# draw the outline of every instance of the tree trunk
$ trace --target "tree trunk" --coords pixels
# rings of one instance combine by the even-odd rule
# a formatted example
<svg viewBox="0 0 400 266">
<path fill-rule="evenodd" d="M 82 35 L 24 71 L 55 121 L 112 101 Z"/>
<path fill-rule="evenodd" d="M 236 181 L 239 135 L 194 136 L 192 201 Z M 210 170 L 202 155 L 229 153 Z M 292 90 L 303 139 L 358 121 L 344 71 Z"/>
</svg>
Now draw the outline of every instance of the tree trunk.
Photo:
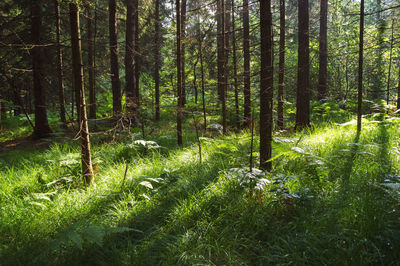
<svg viewBox="0 0 400 266">
<path fill-rule="evenodd" d="M 65 124 L 66 122 L 65 96 L 64 92 L 63 71 L 63 59 L 62 54 L 60 36 L 61 38 L 61 30 L 60 23 L 61 25 L 60 12 L 60 5 L 58 1 L 59 0 L 54 0 L 55 9 L 56 27 L 56 32 L 57 54 L 57 66 L 58 86 L 59 98 L 60 112 L 60 116 L 61 122 Z"/>
<path fill-rule="evenodd" d="M 386 90 L 387 94 L 387 105 L 389 105 L 390 97 L 390 84 L 391 74 L 392 60 L 393 44 L 394 38 L 393 40 L 394 34 L 394 19 L 392 18 L 391 36 L 390 45 L 389 65 L 388 68 L 387 86 Z"/>
<path fill-rule="evenodd" d="M 155 90 L 155 119 L 156 121 L 160 120 L 160 90 L 159 92 L 160 84 L 160 77 L 159 73 L 160 65 L 160 17 L 159 10 L 160 0 L 155 0 L 155 49 L 154 53 L 155 57 L 155 68 L 154 72 Z"/>
<path fill-rule="evenodd" d="M 187 99 L 186 100 L 187 95 L 186 90 L 186 83 L 185 62 L 185 52 L 186 32 L 186 18 L 187 0 L 182 0 L 181 7 L 181 37 L 182 41 L 181 46 L 182 51 L 181 52 L 182 72 L 182 106 L 185 106 Z"/>
<path fill-rule="evenodd" d="M 279 70 L 278 93 L 278 120 L 277 118 L 278 127 L 282 130 L 284 127 L 283 109 L 284 101 L 284 87 L 285 65 L 285 35 L 286 19 L 285 17 L 286 15 L 285 0 L 280 0 L 280 25 L 279 58 Z"/>
<path fill-rule="evenodd" d="M 88 32 L 87 30 L 88 46 L 88 63 L 89 85 L 89 118 L 91 119 L 95 119 L 96 117 L 96 106 L 94 76 L 94 47 L 93 32 L 92 21 L 93 21 L 91 9 L 89 7 L 88 11 L 87 20 L 87 24 Z"/>
<path fill-rule="evenodd" d="M 139 10 L 138 1 L 140 0 L 135 0 L 134 3 L 134 12 L 135 16 L 134 23 L 134 35 L 135 33 L 134 40 L 135 44 L 134 45 L 135 63 L 134 67 L 135 77 L 135 97 L 136 105 L 139 109 L 140 103 L 140 86 L 139 88 L 140 82 L 140 63 L 139 42 L 139 32 L 140 34 L 139 27 Z"/>
<path fill-rule="evenodd" d="M 199 53 L 200 67 L 201 77 L 202 97 L 203 116 L 204 124 L 204 131 L 206 130 L 207 126 L 206 112 L 205 93 L 205 77 L 204 73 L 203 54 L 203 36 L 201 32 L 200 24 L 200 20 L 198 16 L 198 31 Z"/>
<path fill-rule="evenodd" d="M 182 108 L 183 104 L 182 79 L 182 60 L 181 55 L 182 51 L 181 40 L 181 21 L 180 4 L 180 0 L 176 0 L 176 16 L 177 22 L 176 26 L 177 46 L 176 52 L 177 56 L 177 63 L 176 61 L 177 69 L 177 91 L 178 95 L 177 108 L 177 137 L 178 145 L 181 146 L 183 145 L 182 136 Z"/>
<path fill-rule="evenodd" d="M 127 0 L 127 9 L 126 32 L 126 41 L 125 64 L 126 93 L 126 114 L 134 123 L 137 122 L 137 107 L 138 109 L 136 98 L 137 95 L 136 90 L 136 80 L 135 67 L 136 63 L 135 48 L 135 13 L 135 0 Z"/>
<path fill-rule="evenodd" d="M 116 116 L 120 115 L 122 111 L 121 102 L 121 87 L 119 75 L 118 53 L 117 30 L 117 19 L 116 4 L 116 0 L 109 0 L 109 27 L 110 55 L 111 75 L 111 79 L 113 99 L 113 115 Z"/>
<path fill-rule="evenodd" d="M 306 127 L 310 127 L 310 117 L 309 119 L 310 111 L 310 91 L 309 70 L 310 66 L 309 62 L 309 5 L 308 0 L 299 0 L 298 12 L 299 12 L 298 18 L 299 22 L 298 31 L 299 38 L 298 55 L 298 61 L 297 94 L 296 119 L 296 130 L 301 130 Z"/>
<path fill-rule="evenodd" d="M 195 100 L 195 101 L 196 106 L 198 101 L 198 97 L 197 80 L 197 73 L 196 71 L 198 60 L 197 58 L 196 60 L 193 67 L 193 84 Z"/>
<path fill-rule="evenodd" d="M 358 100 L 357 121 L 357 131 L 360 132 L 361 130 L 362 108 L 362 101 L 363 95 L 362 97 L 363 83 L 363 57 L 364 35 L 364 0 L 361 0 L 360 7 L 360 25 L 359 46 L 359 56 L 358 77 Z"/>
<path fill-rule="evenodd" d="M 273 89 L 273 62 L 272 39 L 272 23 L 271 4 L 271 0 L 266 0 L 264 1 L 260 1 L 260 21 L 261 43 L 261 58 L 260 103 L 260 168 L 269 171 L 271 170 L 272 164 L 268 161 L 271 157 L 272 150 L 271 146 L 272 136 Z"/>
<path fill-rule="evenodd" d="M 86 109 L 85 97 L 84 82 L 83 65 L 81 49 L 81 39 L 80 32 L 79 13 L 78 8 L 76 4 L 70 3 L 69 6 L 70 13 L 71 35 L 72 57 L 72 66 L 74 78 L 74 82 L 75 88 L 79 88 L 80 108 L 80 114 L 81 119 L 79 122 L 80 128 L 81 150 L 82 173 L 86 185 L 90 185 L 94 182 L 94 178 L 91 157 L 89 132 Z"/>
<path fill-rule="evenodd" d="M 240 124 L 239 105 L 238 86 L 238 82 L 237 75 L 238 75 L 237 70 L 237 65 L 236 44 L 236 37 L 235 16 L 235 9 L 234 0 L 232 0 L 231 4 L 232 28 L 232 36 L 231 34 L 232 39 L 233 61 L 234 81 L 234 85 L 235 105 L 236 125 L 237 130 L 241 129 L 240 128 Z"/>
<path fill-rule="evenodd" d="M 327 18 L 328 12 L 328 0 L 321 0 L 320 15 L 320 26 L 319 49 L 319 75 L 318 96 L 318 100 L 322 100 L 326 98 L 327 94 L 327 58 L 328 54 L 327 47 L 327 24 L 328 16 Z"/>
<path fill-rule="evenodd" d="M 217 42 L 218 50 L 218 91 L 222 106 L 222 118 L 223 134 L 227 133 L 226 132 L 226 101 L 225 97 L 226 85 L 226 54 L 225 56 L 226 49 L 225 45 L 226 45 L 225 39 L 226 35 L 225 14 L 225 0 L 217 0 L 218 9 L 217 14 L 218 20 L 217 18 L 218 28 L 219 29 Z"/>
<path fill-rule="evenodd" d="M 244 126 L 249 128 L 251 120 L 251 101 L 250 78 L 250 50 L 249 27 L 249 13 L 248 0 L 243 0 L 243 49 L 244 71 L 243 77 L 244 79 Z"/>
<path fill-rule="evenodd" d="M 34 96 L 35 114 L 35 129 L 33 135 L 38 138 L 47 137 L 51 131 L 49 126 L 46 111 L 46 96 L 45 89 L 43 85 L 42 69 L 43 59 L 41 43 L 41 26 L 42 22 L 41 13 L 41 1 L 37 0 L 32 3 L 31 10 L 31 30 L 33 47 L 31 52 L 32 56 Z"/>
</svg>

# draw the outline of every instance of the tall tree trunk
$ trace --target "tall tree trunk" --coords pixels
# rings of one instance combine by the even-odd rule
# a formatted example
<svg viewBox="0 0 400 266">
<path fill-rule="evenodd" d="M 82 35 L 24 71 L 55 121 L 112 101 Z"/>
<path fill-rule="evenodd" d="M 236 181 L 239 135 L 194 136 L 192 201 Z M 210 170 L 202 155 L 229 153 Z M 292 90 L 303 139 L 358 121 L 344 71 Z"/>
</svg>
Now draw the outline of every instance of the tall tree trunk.
<svg viewBox="0 0 400 266">
<path fill-rule="evenodd" d="M 58 85 L 58 89 L 60 110 L 60 118 L 61 120 L 65 125 L 66 121 L 65 96 L 64 92 L 63 71 L 63 59 L 62 54 L 60 36 L 61 38 L 61 30 L 60 23 L 61 25 L 60 12 L 60 5 L 58 1 L 59 0 L 54 0 L 55 9 L 56 27 L 56 32 L 57 54 L 57 67 Z"/>
<path fill-rule="evenodd" d="M 91 8 L 88 9 L 87 23 L 88 33 L 87 31 L 88 45 L 88 62 L 89 84 L 89 118 L 91 119 L 95 119 L 96 117 L 96 104 L 95 93 L 94 66 L 94 49 L 93 28 L 92 24 L 93 20 L 92 15 Z"/>
<path fill-rule="evenodd" d="M 120 115 L 122 111 L 121 102 L 121 87 L 119 75 L 118 53 L 117 30 L 117 19 L 116 4 L 116 0 L 109 0 L 109 27 L 110 55 L 111 75 L 111 79 L 113 99 L 113 115 L 116 116 Z"/>
<path fill-rule="evenodd" d="M 79 122 L 80 128 L 81 150 L 82 173 L 86 185 L 91 185 L 94 181 L 93 169 L 91 160 L 90 143 L 89 132 L 86 109 L 85 97 L 84 82 L 83 65 L 81 47 L 80 25 L 79 20 L 79 13 L 77 5 L 71 2 L 69 5 L 70 16 L 71 32 L 72 60 L 72 64 L 74 79 L 74 84 L 76 88 L 79 88 L 79 91 L 81 120 Z"/>
<path fill-rule="evenodd" d="M 225 56 L 226 49 L 225 45 L 226 45 L 225 39 L 226 35 L 225 12 L 225 0 L 217 0 L 218 9 L 217 12 L 218 21 L 217 19 L 218 26 L 217 28 L 219 29 L 217 42 L 218 50 L 218 90 L 222 106 L 222 120 L 223 132 L 225 135 L 227 126 L 226 123 L 226 101 L 225 97 L 226 85 L 226 54 Z"/>
<path fill-rule="evenodd" d="M 394 38 L 393 40 L 394 34 L 394 19 L 392 18 L 391 34 L 390 47 L 389 64 L 388 69 L 387 86 L 386 90 L 387 96 L 387 105 L 389 105 L 390 97 L 390 86 L 391 74 L 392 60 L 393 44 Z"/>
<path fill-rule="evenodd" d="M 32 42 L 34 46 L 31 52 L 32 56 L 34 96 L 35 114 L 35 129 L 33 135 L 38 138 L 46 137 L 51 131 L 48 122 L 46 111 L 46 96 L 45 89 L 43 85 L 43 75 L 42 71 L 43 59 L 41 43 L 41 26 L 42 22 L 41 11 L 41 0 L 36 1 L 32 2 L 31 11 L 31 30 Z"/>
<path fill-rule="evenodd" d="M 180 0 L 176 0 L 176 16 L 177 22 L 176 26 L 177 46 L 176 52 L 177 58 L 177 63 L 176 61 L 177 69 L 177 91 L 178 95 L 177 108 L 177 137 L 178 145 L 181 146 L 183 145 L 182 136 L 182 108 L 183 104 L 182 79 L 182 59 L 181 55 L 182 51 L 181 40 L 181 21 L 180 4 Z"/>
<path fill-rule="evenodd" d="M 297 97 L 296 116 L 296 130 L 301 130 L 306 127 L 310 127 L 310 88 L 309 71 L 310 67 L 309 60 L 309 5 L 308 0 L 299 0 L 298 12 L 299 12 L 298 18 L 299 22 L 298 31 L 299 38 L 298 55 Z"/>
<path fill-rule="evenodd" d="M 383 20 L 380 11 L 382 7 L 381 0 L 374 1 L 376 12 L 376 21 L 375 25 L 377 25 L 377 35 L 376 39 L 377 43 L 377 47 L 374 52 L 375 54 L 374 58 L 375 62 L 374 63 L 374 67 L 372 77 L 372 87 L 371 100 L 377 100 L 384 99 L 384 93 L 383 89 L 384 87 L 384 83 L 382 79 L 383 75 L 383 56 L 384 42 L 385 28 L 386 28 L 384 18 Z"/>
<path fill-rule="evenodd" d="M 156 121 L 160 120 L 160 90 L 159 92 L 160 84 L 160 77 L 159 73 L 160 65 L 160 17 L 159 10 L 160 0 L 155 0 L 155 52 L 154 50 L 155 59 L 154 57 L 155 63 L 154 77 L 155 85 L 155 119 Z"/>
<path fill-rule="evenodd" d="M 363 83 L 363 57 L 364 35 L 364 0 L 361 0 L 360 7 L 360 25 L 359 46 L 359 56 L 358 77 L 358 100 L 357 121 L 357 131 L 360 132 L 361 130 L 362 108 L 362 101 L 363 95 L 362 97 Z"/>
<path fill-rule="evenodd" d="M 134 7 L 135 13 L 134 11 L 135 16 L 134 23 L 134 34 L 135 34 L 134 38 L 135 46 L 134 44 L 135 50 L 134 48 L 135 60 L 135 65 L 134 69 L 135 75 L 135 82 L 136 80 L 135 87 L 135 99 L 137 107 L 141 106 L 140 105 L 140 60 L 141 60 L 139 48 L 139 32 L 140 34 L 139 25 L 139 6 L 138 4 L 139 0 L 135 0 L 134 3 Z"/>
<path fill-rule="evenodd" d="M 232 40 L 233 63 L 234 87 L 235 105 L 236 127 L 238 131 L 240 128 L 240 123 L 239 106 L 238 85 L 238 81 L 237 74 L 238 76 L 237 65 L 236 44 L 236 37 L 235 16 L 235 9 L 234 0 L 231 0 L 231 6 L 232 26 L 232 36 L 231 34 Z"/>
<path fill-rule="evenodd" d="M 224 6 L 225 6 L 224 10 L 225 18 L 224 22 L 225 26 L 225 33 L 224 40 L 225 38 L 224 51 L 224 55 L 225 71 L 224 78 L 225 78 L 224 85 L 225 83 L 224 89 L 225 97 L 225 101 L 227 100 L 227 96 L 229 81 L 229 58 L 230 48 L 231 28 L 231 13 L 230 15 L 231 9 L 231 1 L 229 0 L 224 0 Z"/>
<path fill-rule="evenodd" d="M 244 124 L 246 127 L 250 127 L 251 117 L 251 101 L 250 78 L 250 50 L 249 27 L 249 9 L 248 0 L 243 0 L 243 49 L 244 71 L 243 77 L 244 79 Z"/>
<path fill-rule="evenodd" d="M 136 95 L 137 97 L 136 88 L 136 79 L 137 77 L 135 73 L 136 58 L 135 53 L 135 17 L 135 0 L 127 0 L 127 9 L 126 32 L 126 40 L 125 63 L 125 68 L 126 90 L 126 114 L 134 123 L 137 122 L 137 104 Z"/>
<path fill-rule="evenodd" d="M 271 4 L 271 0 L 260 0 L 260 21 L 261 43 L 261 66 L 260 101 L 260 167 L 265 170 L 270 171 L 272 166 L 271 162 L 267 162 L 271 157 L 272 149 L 271 145 L 272 137 L 273 88 L 273 61 L 272 38 L 272 23 Z"/>
<path fill-rule="evenodd" d="M 321 0 L 320 7 L 320 26 L 319 49 L 319 73 L 318 96 L 318 100 L 326 99 L 327 94 L 327 58 L 328 54 L 327 47 L 327 24 L 328 16 L 327 18 L 328 12 L 328 0 Z"/>
<path fill-rule="evenodd" d="M 197 80 L 197 75 L 196 68 L 197 70 L 198 59 L 196 59 L 193 67 L 193 84 L 195 100 L 195 101 L 196 106 L 198 101 L 198 97 Z"/>
<path fill-rule="evenodd" d="M 186 32 L 186 18 L 187 0 L 182 0 L 181 5 L 181 37 L 182 41 L 181 46 L 182 51 L 181 52 L 182 72 L 182 105 L 185 106 L 187 100 L 186 83 L 185 62 L 185 52 Z"/>
<path fill-rule="evenodd" d="M 284 87 L 285 65 L 285 37 L 286 17 L 285 19 L 286 13 L 285 0 L 280 0 L 280 25 L 279 58 L 279 70 L 278 93 L 278 115 L 277 119 L 278 127 L 281 129 L 285 128 L 284 127 L 283 109 L 284 105 Z"/>
<path fill-rule="evenodd" d="M 207 128 L 206 108 L 205 97 L 205 77 L 204 73 L 203 54 L 203 36 L 201 32 L 200 24 L 200 20 L 198 16 L 197 21 L 198 19 L 198 26 L 197 30 L 198 30 L 199 55 L 200 65 L 201 77 L 202 97 L 203 116 L 204 124 L 204 130 L 208 129 Z"/>
</svg>

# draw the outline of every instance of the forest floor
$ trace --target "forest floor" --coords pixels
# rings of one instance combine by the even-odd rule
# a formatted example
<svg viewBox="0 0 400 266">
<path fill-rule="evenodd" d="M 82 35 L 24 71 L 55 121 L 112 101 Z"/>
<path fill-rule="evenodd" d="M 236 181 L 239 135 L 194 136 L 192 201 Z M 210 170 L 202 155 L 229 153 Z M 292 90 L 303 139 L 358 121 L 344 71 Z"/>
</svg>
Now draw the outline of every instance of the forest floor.
<svg viewBox="0 0 400 266">
<path fill-rule="evenodd" d="M 95 186 L 83 188 L 80 173 L 80 156 L 78 142 L 59 134 L 38 144 L 25 139 L 31 131 L 27 125 L 8 128 L 0 133 L 0 227 L 0 265 L 202 265 L 397 265 L 400 258 L 400 118 L 377 114 L 363 120 L 363 130 L 358 135 L 353 120 L 343 124 L 329 123 L 314 127 L 312 131 L 300 133 L 275 132 L 273 144 L 273 172 L 264 173 L 256 169 L 249 171 L 249 160 L 251 137 L 248 131 L 233 133 L 228 136 L 201 134 L 202 155 L 200 159 L 195 132 L 189 120 L 185 123 L 184 148 L 177 147 L 174 126 L 168 122 L 155 123 L 152 127 L 158 127 L 143 138 L 141 130 L 137 129 L 130 133 L 116 131 L 93 136 L 92 150 L 95 167 Z M 254 162 L 258 161 L 258 136 L 254 136 Z"/>
</svg>

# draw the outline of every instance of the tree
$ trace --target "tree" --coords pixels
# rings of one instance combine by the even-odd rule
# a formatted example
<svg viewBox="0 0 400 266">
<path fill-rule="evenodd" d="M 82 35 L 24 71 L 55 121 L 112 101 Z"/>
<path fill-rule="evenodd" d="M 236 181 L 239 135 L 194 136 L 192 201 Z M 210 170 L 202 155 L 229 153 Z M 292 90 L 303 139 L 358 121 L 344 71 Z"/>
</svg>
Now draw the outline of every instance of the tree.
<svg viewBox="0 0 400 266">
<path fill-rule="evenodd" d="M 57 65 L 58 87 L 59 101 L 60 111 L 60 118 L 63 123 L 66 123 L 66 119 L 65 98 L 64 90 L 63 73 L 63 57 L 61 47 L 60 36 L 61 38 L 61 30 L 60 23 L 61 25 L 60 12 L 60 5 L 58 1 L 59 0 L 54 0 L 55 9 L 56 31 L 57 56 Z"/>
<path fill-rule="evenodd" d="M 181 146 L 183 145 L 182 136 L 182 109 L 183 105 L 182 80 L 182 60 L 181 55 L 182 51 L 181 40 L 181 21 L 180 4 L 180 0 L 176 0 L 176 17 L 177 21 L 176 26 L 176 34 L 177 40 L 176 44 L 177 44 L 176 52 L 177 80 L 177 92 L 178 96 L 177 107 L 177 137 L 178 145 Z"/>
<path fill-rule="evenodd" d="M 328 0 L 321 0 L 320 7 L 320 26 L 319 49 L 319 74 L 318 95 L 318 99 L 321 100 L 326 98 L 327 90 L 327 58 L 328 54 L 327 47 L 327 24 L 328 4 Z"/>
<path fill-rule="evenodd" d="M 135 8 L 135 0 L 127 0 L 127 10 L 126 33 L 126 40 L 125 63 L 125 68 L 126 90 L 126 111 L 127 115 L 133 122 L 137 122 L 137 110 L 138 106 L 137 95 L 137 83 L 136 81 L 137 77 L 135 73 L 136 64 L 137 64 L 135 53 L 135 36 L 136 32 L 135 27 L 135 14 L 137 14 Z"/>
<path fill-rule="evenodd" d="M 310 90 L 309 71 L 310 67 L 309 60 L 309 5 L 308 0 L 299 0 L 298 3 L 298 66 L 297 84 L 296 115 L 296 124 L 295 126 L 296 130 L 301 130 L 305 128 L 310 126 L 310 120 L 309 116 L 310 108 Z"/>
<path fill-rule="evenodd" d="M 160 85 L 160 76 L 159 72 L 160 66 L 160 17 L 159 10 L 160 0 L 155 0 L 155 37 L 154 35 L 155 43 L 154 59 L 155 63 L 154 71 L 155 91 L 155 120 L 160 120 L 160 89 L 159 91 Z"/>
<path fill-rule="evenodd" d="M 95 119 L 96 117 L 96 105 L 95 84 L 95 71 L 94 50 L 94 46 L 95 46 L 93 34 L 93 28 L 92 24 L 93 20 L 92 15 L 91 8 L 89 5 L 88 9 L 87 22 L 87 31 L 88 53 L 88 59 L 89 87 L 89 118 L 91 119 Z"/>
<path fill-rule="evenodd" d="M 41 26 L 42 22 L 41 11 L 41 0 L 36 0 L 31 5 L 31 35 L 33 46 L 31 53 L 32 55 L 32 66 L 33 80 L 34 94 L 35 116 L 35 126 L 33 135 L 37 138 L 47 137 L 51 131 L 49 126 L 48 121 L 46 110 L 46 96 L 45 89 L 43 85 L 43 60 L 42 46 L 41 39 L 41 33 L 42 31 Z"/>
<path fill-rule="evenodd" d="M 240 123 L 239 106 L 238 85 L 238 77 L 237 64 L 236 43 L 236 37 L 235 16 L 235 9 L 234 0 L 232 0 L 231 4 L 232 28 L 232 36 L 231 34 L 232 40 L 232 53 L 233 59 L 232 57 L 233 63 L 233 68 L 234 74 L 233 72 L 234 81 L 234 85 L 235 105 L 236 125 L 237 130 L 241 129 L 240 128 Z"/>
<path fill-rule="evenodd" d="M 222 107 L 222 119 L 223 133 L 225 134 L 227 129 L 226 118 L 226 75 L 227 71 L 226 70 L 226 40 L 225 42 L 226 34 L 226 29 L 225 18 L 226 20 L 225 11 L 225 0 L 217 0 L 217 24 L 218 32 L 217 36 L 218 56 L 217 54 L 218 62 L 218 92 Z"/>
<path fill-rule="evenodd" d="M 271 162 L 267 161 L 271 158 L 272 149 L 271 145 L 272 137 L 272 122 L 273 100 L 273 60 L 272 37 L 272 23 L 271 4 L 271 0 L 260 0 L 260 21 L 261 43 L 261 56 L 260 89 L 260 168 L 266 170 L 270 171 L 272 166 Z"/>
<path fill-rule="evenodd" d="M 284 87 L 285 65 L 285 19 L 286 21 L 285 14 L 285 0 L 280 0 L 280 30 L 279 53 L 279 72 L 278 91 L 278 111 L 277 109 L 278 117 L 277 122 L 280 129 L 284 128 L 283 108 L 284 102 Z"/>
<path fill-rule="evenodd" d="M 244 71 L 243 75 L 244 81 L 244 123 L 246 127 L 250 127 L 251 117 L 251 101 L 250 78 L 250 54 L 249 23 L 249 13 L 248 0 L 243 0 L 243 15 L 242 13 L 243 19 L 243 49 Z"/>
<path fill-rule="evenodd" d="M 363 95 L 362 97 L 363 81 L 363 57 L 364 35 L 364 0 L 361 0 L 360 7 L 360 24 L 359 45 L 359 59 L 358 64 L 359 62 L 358 69 L 358 99 L 357 120 L 357 131 L 360 132 L 361 130 L 362 108 L 362 101 Z"/>
<path fill-rule="evenodd" d="M 81 48 L 80 21 L 79 23 L 79 11 L 77 5 L 71 2 L 69 5 L 70 18 L 71 34 L 72 58 L 72 65 L 74 80 L 74 85 L 76 90 L 79 89 L 80 106 L 79 104 L 80 114 L 80 118 L 79 125 L 81 145 L 81 154 L 82 172 L 84 180 L 86 185 L 91 185 L 94 181 L 93 169 L 92 164 L 90 146 L 89 130 L 86 109 L 85 92 L 84 83 L 83 64 Z"/>
<path fill-rule="evenodd" d="M 116 4 L 116 0 L 109 0 L 109 31 L 110 53 L 111 79 L 113 99 L 113 115 L 118 116 L 122 112 L 121 101 L 121 87 L 119 75 L 118 53 L 117 32 L 117 21 Z"/>
<path fill-rule="evenodd" d="M 186 18 L 187 0 L 182 0 L 181 5 L 181 41 L 182 39 L 181 48 L 181 54 L 182 74 L 182 105 L 185 106 L 186 102 L 186 84 L 185 63 L 185 50 L 186 44 L 185 46 L 186 40 Z"/>
</svg>

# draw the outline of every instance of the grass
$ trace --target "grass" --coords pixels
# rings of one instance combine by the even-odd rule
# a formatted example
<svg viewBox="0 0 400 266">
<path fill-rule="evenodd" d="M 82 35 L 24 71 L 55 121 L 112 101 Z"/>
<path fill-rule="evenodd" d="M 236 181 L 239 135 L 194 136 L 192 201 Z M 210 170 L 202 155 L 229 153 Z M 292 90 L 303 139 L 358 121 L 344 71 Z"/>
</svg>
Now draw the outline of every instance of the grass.
<svg viewBox="0 0 400 266">
<path fill-rule="evenodd" d="M 273 172 L 265 174 L 254 172 L 252 183 L 248 178 L 247 170 L 249 161 L 250 137 L 248 132 L 202 139 L 203 160 L 200 164 L 194 132 L 185 136 L 186 146 L 181 149 L 176 146 L 171 124 L 164 121 L 154 125 L 160 129 L 145 138 L 156 143 L 161 147 L 151 147 L 134 141 L 142 138 L 139 131 L 127 137 L 119 137 L 116 142 L 105 141 L 101 136 L 93 137 L 93 157 L 97 169 L 95 186 L 84 190 L 80 185 L 80 165 L 78 144 L 72 141 L 55 143 L 48 148 L 27 152 L 16 150 L 0 155 L 0 265 L 7 265 L 125 265 L 194 265 L 323 265 L 396 265 L 400 258 L 400 232 L 398 184 L 400 154 L 399 119 L 382 115 L 365 121 L 361 135 L 356 135 L 354 122 L 340 125 L 325 123 L 306 133 L 277 133 L 274 137 Z M 189 118 L 185 125 L 187 133 L 192 126 Z M 123 176 L 128 165 L 126 181 Z M 255 143 L 258 152 L 257 137 Z"/>
</svg>

